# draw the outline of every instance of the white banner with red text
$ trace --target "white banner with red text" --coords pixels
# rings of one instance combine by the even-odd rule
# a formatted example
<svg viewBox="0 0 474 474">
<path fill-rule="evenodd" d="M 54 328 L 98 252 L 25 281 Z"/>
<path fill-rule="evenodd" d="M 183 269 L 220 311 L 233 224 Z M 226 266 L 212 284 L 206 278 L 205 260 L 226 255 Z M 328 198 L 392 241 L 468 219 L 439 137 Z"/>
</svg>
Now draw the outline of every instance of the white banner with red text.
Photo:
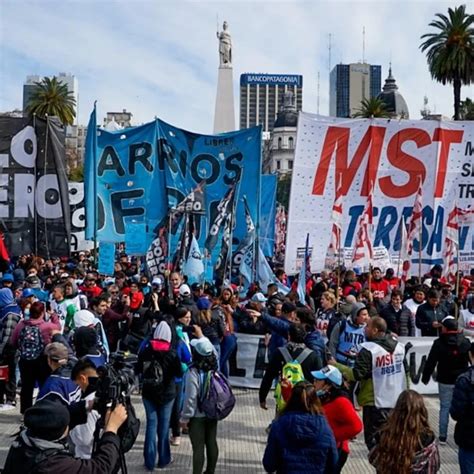
<svg viewBox="0 0 474 474">
<path fill-rule="evenodd" d="M 236 360 L 230 362 L 230 379 L 232 386 L 236 387 L 253 388 L 259 388 L 261 383 L 268 359 L 268 355 L 267 348 L 265 344 L 265 336 L 261 336 L 240 333 L 236 334 L 238 346 Z M 435 380 L 436 374 L 431 377 L 428 384 L 424 385 L 421 381 L 423 370 L 425 366 L 428 355 L 435 338 L 427 337 L 402 337 L 398 339 L 409 349 L 406 352 L 406 359 L 409 370 L 409 378 L 410 388 L 424 395 L 438 394 L 438 386 Z"/>
<path fill-rule="evenodd" d="M 338 119 L 299 112 L 297 139 L 291 187 L 286 248 L 285 270 L 291 274 L 297 273 L 304 253 L 305 237 L 309 233 L 312 271 L 323 270 L 332 227 L 331 213 L 337 187 L 342 193 L 342 247 L 353 247 L 360 217 L 366 203 L 368 194 L 372 192 L 374 221 L 372 236 L 372 247 L 385 247 L 393 257 L 398 257 L 400 249 L 401 220 L 409 221 L 420 180 L 422 184 L 423 224 L 420 238 L 415 239 L 411 263 L 417 274 L 420 254 L 424 272 L 436 263 L 443 264 L 444 246 L 447 219 L 454 206 L 468 210 L 474 201 L 474 122 L 429 121 L 373 119 Z M 460 260 L 461 269 L 467 271 L 474 266 L 474 224 L 461 223 L 459 232 Z"/>
</svg>

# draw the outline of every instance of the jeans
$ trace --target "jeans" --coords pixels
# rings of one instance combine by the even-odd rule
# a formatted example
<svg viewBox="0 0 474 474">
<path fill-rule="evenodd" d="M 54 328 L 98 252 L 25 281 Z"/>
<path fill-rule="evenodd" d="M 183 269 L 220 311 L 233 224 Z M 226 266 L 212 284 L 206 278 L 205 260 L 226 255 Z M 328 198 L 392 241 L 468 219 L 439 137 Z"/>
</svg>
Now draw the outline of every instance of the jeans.
<svg viewBox="0 0 474 474">
<path fill-rule="evenodd" d="M 383 425 L 386 421 L 391 410 L 392 409 L 386 408 L 378 408 L 374 406 L 363 406 L 363 411 L 364 440 L 367 447 L 370 451 L 375 444 L 374 437 L 376 433 Z"/>
<path fill-rule="evenodd" d="M 466 450 L 462 448 L 459 448 L 458 455 L 459 464 L 460 468 L 460 474 L 474 474 L 474 450 Z"/>
<path fill-rule="evenodd" d="M 216 438 L 217 434 L 217 420 L 215 420 L 203 417 L 193 417 L 189 423 L 189 435 L 193 450 L 193 474 L 202 474 L 204 465 L 204 452 L 206 449 L 207 464 L 205 474 L 214 474 L 218 458 L 218 447 Z"/>
<path fill-rule="evenodd" d="M 9 379 L 6 381 L 0 381 L 0 404 L 7 402 L 11 403 L 15 402 L 16 396 L 16 387 L 17 387 L 15 374 L 16 370 L 17 361 L 15 352 L 9 349 L 3 356 L 0 365 L 7 365 L 9 370 Z"/>
<path fill-rule="evenodd" d="M 175 398 L 172 411 L 170 427 L 171 427 L 173 437 L 180 437 L 181 433 L 180 424 L 180 417 L 183 406 L 184 392 L 184 385 L 183 380 L 176 383 L 176 398 Z"/>
<path fill-rule="evenodd" d="M 220 345 L 221 349 L 220 362 L 220 369 L 224 376 L 229 377 L 229 366 L 228 362 L 230 357 L 232 353 L 235 349 L 237 345 L 237 337 L 233 334 L 229 334 L 224 336 L 222 340 Z"/>
<path fill-rule="evenodd" d="M 171 458 L 169 436 L 170 420 L 174 399 L 164 404 L 157 404 L 143 397 L 143 402 L 146 414 L 146 426 L 144 448 L 145 467 L 150 470 L 154 469 L 158 451 L 158 467 L 163 467 L 167 465 L 171 462 Z"/>
<path fill-rule="evenodd" d="M 440 408 L 439 417 L 439 437 L 446 438 L 448 433 L 449 413 L 450 408 L 454 389 L 454 385 L 450 385 L 441 383 L 438 383 L 439 391 Z"/>
</svg>

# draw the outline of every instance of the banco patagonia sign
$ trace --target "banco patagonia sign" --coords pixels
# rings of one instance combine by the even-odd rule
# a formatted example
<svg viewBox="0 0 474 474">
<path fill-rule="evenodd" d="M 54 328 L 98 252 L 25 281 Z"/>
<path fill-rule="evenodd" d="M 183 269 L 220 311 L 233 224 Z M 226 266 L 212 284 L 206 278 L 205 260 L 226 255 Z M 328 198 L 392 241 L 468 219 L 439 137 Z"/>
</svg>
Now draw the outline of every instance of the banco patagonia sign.
<svg viewBox="0 0 474 474">
<path fill-rule="evenodd" d="M 240 84 L 241 86 L 248 85 L 256 84 L 263 85 L 291 85 L 299 87 L 302 87 L 303 83 L 303 75 L 284 75 L 262 74 L 241 74 Z"/>
</svg>

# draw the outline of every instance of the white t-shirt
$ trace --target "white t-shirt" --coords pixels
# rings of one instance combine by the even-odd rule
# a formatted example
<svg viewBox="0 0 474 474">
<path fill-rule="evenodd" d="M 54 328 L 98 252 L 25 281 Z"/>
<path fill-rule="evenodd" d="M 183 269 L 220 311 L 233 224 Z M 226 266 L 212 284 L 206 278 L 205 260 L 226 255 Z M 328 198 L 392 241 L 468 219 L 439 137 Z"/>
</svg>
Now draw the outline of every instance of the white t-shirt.
<svg viewBox="0 0 474 474">
<path fill-rule="evenodd" d="M 415 336 L 417 337 L 421 337 L 421 331 L 420 329 L 416 327 L 415 321 L 416 317 L 416 313 L 419 306 L 425 302 L 424 300 L 422 303 L 418 303 L 412 299 L 410 299 L 406 301 L 405 300 L 404 304 L 411 312 L 412 317 L 413 325 L 415 328 Z"/>
</svg>

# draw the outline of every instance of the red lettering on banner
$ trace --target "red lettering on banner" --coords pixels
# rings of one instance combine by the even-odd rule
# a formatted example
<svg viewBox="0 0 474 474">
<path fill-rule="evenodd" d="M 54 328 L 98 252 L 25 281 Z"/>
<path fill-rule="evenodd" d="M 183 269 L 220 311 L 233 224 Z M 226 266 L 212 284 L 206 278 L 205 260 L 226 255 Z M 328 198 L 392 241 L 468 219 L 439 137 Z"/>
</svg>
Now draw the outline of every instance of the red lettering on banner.
<svg viewBox="0 0 474 474">
<path fill-rule="evenodd" d="M 396 133 L 391 139 L 387 148 L 387 157 L 389 162 L 395 167 L 407 173 L 409 177 L 408 183 L 398 186 L 393 181 L 391 176 L 382 177 L 379 181 L 379 185 L 381 190 L 387 197 L 398 198 L 408 197 L 416 193 L 419 183 L 420 175 L 424 183 L 426 169 L 422 162 L 413 156 L 406 153 L 402 150 L 402 145 L 408 141 L 413 141 L 420 148 L 430 145 L 431 141 L 429 134 L 423 130 L 415 128 L 408 128 Z"/>
<path fill-rule="evenodd" d="M 367 196 L 372 185 L 376 180 L 386 128 L 377 126 L 369 126 L 358 146 L 352 158 L 349 163 L 349 143 L 351 129 L 346 127 L 328 126 L 318 166 L 315 174 L 312 191 L 312 195 L 324 195 L 331 160 L 335 154 L 336 175 L 341 177 L 341 189 L 343 196 L 347 194 L 364 159 L 368 153 L 367 165 L 364 174 L 364 179 L 361 191 L 361 196 Z M 402 185 L 396 185 L 390 175 L 379 179 L 380 190 L 388 197 L 395 198 L 403 198 L 416 194 L 420 176 L 423 182 L 426 177 L 426 168 L 422 161 L 402 150 L 403 144 L 409 141 L 414 142 L 419 149 L 432 144 L 430 136 L 425 130 L 416 128 L 406 128 L 393 135 L 387 147 L 387 158 L 391 165 L 408 174 L 408 181 Z M 449 130 L 438 128 L 434 131 L 433 142 L 441 142 L 434 194 L 435 199 L 443 196 L 450 149 L 452 144 L 462 142 L 464 131 L 460 130 Z M 337 187 L 338 180 L 334 180 Z"/>
<path fill-rule="evenodd" d="M 347 162 L 349 158 L 348 154 L 350 133 L 350 129 L 345 127 L 328 127 L 321 155 L 321 159 L 317 168 L 314 180 L 312 194 L 319 195 L 323 195 L 331 160 L 335 151 L 336 157 L 336 175 L 341 177 L 342 194 L 346 195 L 354 180 L 356 174 L 361 165 L 364 158 L 369 150 L 369 154 L 368 161 L 364 176 L 364 181 L 362 186 L 361 195 L 367 196 L 377 176 L 378 167 L 380 159 L 384 136 L 386 131 L 386 127 L 369 126 L 356 151 L 350 163 Z"/>
<path fill-rule="evenodd" d="M 393 354 L 389 353 L 381 356 L 377 356 L 375 362 L 375 367 L 385 367 L 389 365 L 393 364 Z"/>
<path fill-rule="evenodd" d="M 461 143 L 464 132 L 463 130 L 449 130 L 438 128 L 434 132 L 433 141 L 437 141 L 441 142 L 435 189 L 434 196 L 435 198 L 439 198 L 443 197 L 446 174 L 450 149 L 452 143 Z"/>
</svg>

